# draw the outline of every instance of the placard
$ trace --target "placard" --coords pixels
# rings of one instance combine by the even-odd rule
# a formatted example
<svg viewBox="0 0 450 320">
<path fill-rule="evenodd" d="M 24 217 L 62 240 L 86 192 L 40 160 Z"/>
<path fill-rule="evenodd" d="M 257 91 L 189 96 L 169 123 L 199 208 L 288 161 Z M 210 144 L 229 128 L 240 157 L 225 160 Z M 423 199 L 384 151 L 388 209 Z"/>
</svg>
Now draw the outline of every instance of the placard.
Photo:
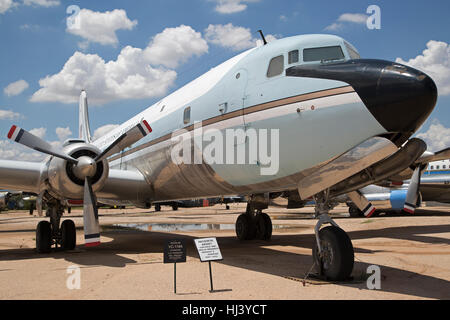
<svg viewBox="0 0 450 320">
<path fill-rule="evenodd" d="M 183 240 L 177 239 L 173 239 L 175 240 L 170 240 L 166 241 L 164 249 L 164 263 L 177 263 L 186 262 L 186 247 Z"/>
<path fill-rule="evenodd" d="M 195 239 L 194 241 L 201 260 L 202 262 L 223 260 L 221 252 L 217 242 L 216 238 L 202 238 L 200 239 Z"/>
</svg>

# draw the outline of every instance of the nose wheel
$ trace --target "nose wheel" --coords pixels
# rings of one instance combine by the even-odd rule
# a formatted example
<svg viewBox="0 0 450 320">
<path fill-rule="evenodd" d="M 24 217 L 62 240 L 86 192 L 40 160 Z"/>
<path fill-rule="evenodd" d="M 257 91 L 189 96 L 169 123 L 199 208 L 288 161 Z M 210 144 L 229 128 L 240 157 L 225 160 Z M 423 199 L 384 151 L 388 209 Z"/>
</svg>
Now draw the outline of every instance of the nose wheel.
<svg viewBox="0 0 450 320">
<path fill-rule="evenodd" d="M 354 260 L 354 251 L 352 243 L 346 232 L 339 227 L 331 218 L 327 213 L 334 207 L 333 202 L 328 201 L 328 194 L 325 192 L 315 196 L 316 206 L 315 210 L 318 221 L 315 227 L 315 235 L 316 241 L 312 250 L 312 254 L 315 268 L 319 275 L 329 280 L 336 281 L 343 281 L 349 279 L 353 270 Z M 320 229 L 326 223 L 331 225 Z"/>
</svg>

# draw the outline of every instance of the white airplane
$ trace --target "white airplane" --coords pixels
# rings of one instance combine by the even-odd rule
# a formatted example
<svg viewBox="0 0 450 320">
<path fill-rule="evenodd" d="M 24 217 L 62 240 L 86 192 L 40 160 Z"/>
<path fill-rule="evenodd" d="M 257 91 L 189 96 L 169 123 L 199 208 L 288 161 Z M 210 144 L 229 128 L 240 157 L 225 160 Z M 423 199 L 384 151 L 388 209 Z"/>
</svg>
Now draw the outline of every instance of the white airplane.
<svg viewBox="0 0 450 320">
<path fill-rule="evenodd" d="M 404 210 L 409 213 L 413 213 L 417 207 L 420 207 L 423 201 L 430 201 L 444 203 L 450 203 L 450 159 L 430 162 L 426 167 L 422 167 L 422 171 L 418 181 L 414 183 L 418 185 L 417 192 L 417 196 L 409 204 L 407 198 L 410 193 L 409 189 L 414 185 L 410 179 L 403 181 L 403 177 L 411 177 L 412 174 L 411 169 L 405 170 L 404 174 L 393 177 L 397 181 L 387 181 L 378 185 L 369 185 L 359 190 L 366 198 L 369 201 L 378 208 L 391 209 L 398 211 Z M 353 203 L 348 203 L 350 216 L 355 217 L 364 215 Z M 450 149 L 446 149 L 438 153 L 450 153 Z M 342 199 L 345 201 L 349 199 Z"/>
<path fill-rule="evenodd" d="M 239 240 L 270 239 L 272 231 L 271 219 L 262 210 L 267 208 L 271 195 L 287 191 L 295 191 L 301 199 L 315 198 L 318 221 L 315 229 L 316 241 L 312 256 L 320 273 L 334 280 L 347 279 L 353 270 L 354 252 L 350 237 L 327 215 L 333 204 L 333 198 L 342 194 L 357 196 L 354 190 L 385 179 L 415 164 L 426 149 L 426 144 L 420 139 L 409 139 L 431 113 L 436 103 L 437 89 L 432 79 L 418 70 L 390 61 L 361 59 L 356 49 L 340 37 L 329 35 L 301 35 L 278 40 L 244 52 L 221 64 L 148 108 L 99 139 L 92 141 L 89 128 L 86 92 L 82 91 L 80 100 L 79 139 L 68 140 L 61 152 L 23 129 L 12 126 L 8 138 L 51 156 L 41 163 L 0 160 L 0 187 L 39 193 L 38 207 L 46 201 L 51 222 L 42 221 L 37 225 L 36 243 L 38 252 L 49 252 L 52 244 L 58 244 L 67 250 L 75 247 L 75 229 L 72 220 L 65 220 L 60 224 L 64 200 L 84 199 L 84 228 L 86 245 L 95 245 L 101 242 L 96 201 L 128 201 L 140 206 L 149 205 L 153 202 L 234 195 L 248 195 L 249 199 L 246 213 L 240 215 L 236 222 L 236 233 Z M 361 210 L 368 201 L 363 197 L 359 197 Z M 229 139 L 222 144 L 217 141 L 222 135 Z"/>
</svg>

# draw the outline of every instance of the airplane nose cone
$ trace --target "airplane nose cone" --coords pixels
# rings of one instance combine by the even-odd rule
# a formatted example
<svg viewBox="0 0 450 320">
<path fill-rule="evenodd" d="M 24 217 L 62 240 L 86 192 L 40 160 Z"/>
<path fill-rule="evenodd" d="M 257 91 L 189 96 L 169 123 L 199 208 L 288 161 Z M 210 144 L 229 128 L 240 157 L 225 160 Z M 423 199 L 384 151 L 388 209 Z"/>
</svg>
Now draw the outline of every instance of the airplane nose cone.
<svg viewBox="0 0 450 320">
<path fill-rule="evenodd" d="M 435 83 L 429 76 L 422 72 L 413 68 L 399 64 L 389 62 L 387 64 L 379 61 L 371 68 L 366 69 L 369 77 L 367 85 L 355 88 L 369 110 L 378 121 L 388 132 L 411 133 L 415 132 L 431 113 L 435 106 L 437 99 L 437 89 Z"/>
<path fill-rule="evenodd" d="M 368 109 L 378 122 L 385 128 L 387 132 L 404 134 L 409 136 L 416 131 L 434 109 L 437 98 L 437 89 L 433 80 L 424 73 L 413 68 L 396 63 L 382 60 L 361 59 L 337 63 L 314 65 L 293 66 L 285 71 L 287 76 L 319 78 L 342 81 L 351 85 L 358 94 Z"/>
</svg>

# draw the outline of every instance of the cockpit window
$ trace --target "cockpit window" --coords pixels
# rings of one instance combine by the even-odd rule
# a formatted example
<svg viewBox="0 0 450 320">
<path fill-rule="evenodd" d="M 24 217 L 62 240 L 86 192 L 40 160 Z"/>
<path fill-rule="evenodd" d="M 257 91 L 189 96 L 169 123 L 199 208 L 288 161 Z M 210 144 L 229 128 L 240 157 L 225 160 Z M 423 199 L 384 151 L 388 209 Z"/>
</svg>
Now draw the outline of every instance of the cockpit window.
<svg viewBox="0 0 450 320">
<path fill-rule="evenodd" d="M 284 57 L 285 56 L 281 55 L 271 59 L 267 72 L 267 77 L 273 77 L 282 74 L 284 70 Z"/>
<path fill-rule="evenodd" d="M 342 50 L 340 46 L 330 46 L 328 47 L 311 48 L 305 49 L 303 51 L 303 58 L 304 62 L 323 61 L 328 61 L 339 60 L 344 59 L 344 55 Z"/>
<path fill-rule="evenodd" d="M 361 58 L 360 55 L 352 45 L 346 42 L 345 41 L 345 45 L 349 54 L 351 59 L 359 59 Z"/>
<path fill-rule="evenodd" d="M 290 64 L 297 63 L 299 60 L 299 51 L 297 50 L 292 50 L 294 51 L 290 51 L 288 55 L 288 64 Z"/>
</svg>

